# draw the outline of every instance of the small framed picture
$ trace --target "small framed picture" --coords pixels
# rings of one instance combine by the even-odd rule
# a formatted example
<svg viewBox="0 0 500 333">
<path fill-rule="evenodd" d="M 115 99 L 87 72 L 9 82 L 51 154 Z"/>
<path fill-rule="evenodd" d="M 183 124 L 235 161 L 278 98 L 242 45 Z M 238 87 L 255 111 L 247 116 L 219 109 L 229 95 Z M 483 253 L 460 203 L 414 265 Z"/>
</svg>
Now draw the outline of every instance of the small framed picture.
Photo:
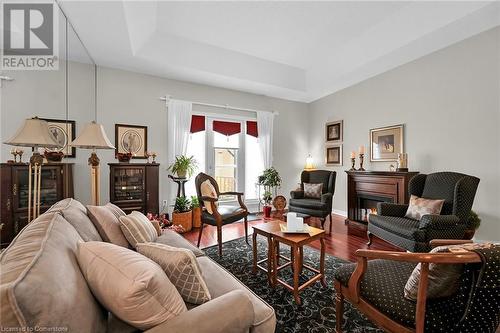
<svg viewBox="0 0 500 333">
<path fill-rule="evenodd" d="M 342 166 L 343 164 L 343 160 L 342 145 L 340 144 L 341 145 L 336 145 L 326 146 L 325 151 L 326 166 Z"/>
<path fill-rule="evenodd" d="M 341 120 L 339 121 L 335 121 L 326 123 L 325 128 L 325 132 L 326 142 L 329 143 L 338 143 L 342 142 L 343 138 L 343 121 Z"/>
<path fill-rule="evenodd" d="M 76 122 L 73 120 L 46 119 L 45 119 L 41 119 L 47 121 L 50 135 L 63 148 L 46 149 L 49 151 L 63 151 L 65 158 L 72 158 L 76 157 L 76 148 L 68 146 L 68 144 L 75 139 L 76 128 Z"/>
<path fill-rule="evenodd" d="M 115 140 L 116 154 L 121 153 L 132 153 L 132 158 L 141 159 L 147 158 L 146 154 L 147 150 L 147 126 L 132 125 L 120 124 L 115 124 Z"/>
<path fill-rule="evenodd" d="M 404 125 L 398 125 L 385 127 L 372 129 L 370 131 L 370 161 L 396 161 L 399 153 L 404 153 Z"/>
</svg>

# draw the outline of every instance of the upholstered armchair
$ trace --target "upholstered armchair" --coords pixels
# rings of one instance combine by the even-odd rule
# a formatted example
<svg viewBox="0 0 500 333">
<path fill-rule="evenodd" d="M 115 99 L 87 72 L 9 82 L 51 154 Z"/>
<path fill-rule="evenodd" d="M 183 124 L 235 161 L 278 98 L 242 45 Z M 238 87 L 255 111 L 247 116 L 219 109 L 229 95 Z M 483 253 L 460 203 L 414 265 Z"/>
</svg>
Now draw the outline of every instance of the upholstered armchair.
<svg viewBox="0 0 500 333">
<path fill-rule="evenodd" d="M 475 332 L 494 333 L 500 323 L 500 306 L 498 277 L 500 273 L 500 245 L 495 245 L 488 249 L 479 249 L 461 252 L 416 253 L 369 250 L 356 250 L 357 262 L 343 265 L 334 274 L 334 285 L 336 293 L 336 333 L 342 333 L 345 300 L 364 314 L 375 324 L 387 332 L 401 333 L 446 332 Z M 459 273 L 456 291 L 447 297 L 428 299 L 429 269 L 430 264 L 463 264 L 463 270 Z M 404 291 L 407 281 L 418 263 L 421 264 L 416 301 L 404 298 Z M 472 243 L 468 240 L 432 240 L 431 246 Z"/>
<path fill-rule="evenodd" d="M 247 208 L 244 203 L 243 198 L 244 193 L 240 192 L 220 192 L 216 180 L 212 177 L 204 173 L 199 173 L 195 179 L 195 185 L 198 199 L 202 208 L 201 225 L 199 233 L 197 246 L 199 247 L 203 230 L 205 224 L 211 225 L 217 227 L 217 239 L 219 252 L 219 256 L 222 256 L 222 227 L 227 224 L 233 223 L 243 219 L 244 223 L 246 242 L 249 243 L 248 238 L 248 224 L 247 220 L 248 212 Z M 219 197 L 222 195 L 233 195 L 237 197 L 238 201 L 238 205 L 218 205 Z M 215 190 L 215 196 L 206 196 L 202 195 L 202 184 L 208 180 Z M 205 207 L 209 203 L 211 207 Z"/>
<path fill-rule="evenodd" d="M 291 198 L 289 201 L 289 211 L 305 214 L 320 218 L 323 230 L 327 216 L 330 220 L 329 232 L 331 233 L 332 227 L 332 221 L 331 217 L 333 196 L 335 191 L 336 172 L 332 171 L 322 170 L 304 171 L 301 174 L 300 190 L 290 191 Z M 309 198 L 304 193 L 304 183 L 323 184 L 320 198 Z"/>
<path fill-rule="evenodd" d="M 470 229 L 469 222 L 469 216 L 479 182 L 478 178 L 460 173 L 450 172 L 440 172 L 427 175 L 419 174 L 413 177 L 409 183 L 409 194 L 428 199 L 445 199 L 440 215 L 425 215 L 419 220 L 404 217 L 409 205 L 386 203 L 379 203 L 377 209 L 377 215 L 370 213 L 367 233 L 369 240 L 368 245 L 370 245 L 374 235 L 394 245 L 412 252 L 428 252 L 430 248 L 429 242 L 433 239 L 463 239 L 466 230 Z"/>
</svg>

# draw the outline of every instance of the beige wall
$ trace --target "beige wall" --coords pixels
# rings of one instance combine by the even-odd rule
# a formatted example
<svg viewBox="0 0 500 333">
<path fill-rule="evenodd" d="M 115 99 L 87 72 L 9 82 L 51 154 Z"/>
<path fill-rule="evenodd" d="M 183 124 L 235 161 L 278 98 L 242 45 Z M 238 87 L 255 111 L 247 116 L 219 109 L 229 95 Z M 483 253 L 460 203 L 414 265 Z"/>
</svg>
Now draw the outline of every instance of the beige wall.
<svg viewBox="0 0 500 333">
<path fill-rule="evenodd" d="M 167 178 L 166 163 L 167 117 L 165 103 L 158 98 L 168 93 L 176 98 L 257 109 L 272 110 L 279 112 L 275 119 L 275 132 L 274 149 L 276 153 L 274 164 L 283 176 L 284 182 L 281 192 L 287 195 L 299 178 L 307 153 L 307 104 L 287 101 L 264 96 L 172 80 L 110 68 L 99 68 L 98 121 L 103 124 L 110 139 L 114 144 L 114 123 L 136 124 L 148 126 L 148 149 L 159 153 L 157 160 L 160 164 L 160 200 L 166 199 L 168 187 L 173 185 Z M 60 64 L 61 71 L 51 72 L 21 71 L 8 73 L 16 80 L 4 84 L 1 90 L 1 138 L 2 142 L 11 137 L 25 118 L 36 115 L 40 117 L 64 119 L 65 115 L 64 102 L 64 65 Z M 81 131 L 83 125 L 93 119 L 93 69 L 85 65 L 71 63 L 70 71 L 70 104 L 69 119 L 77 120 L 77 134 Z M 77 149 L 77 159 L 67 159 L 67 162 L 75 162 L 75 197 L 85 203 L 90 202 L 89 187 L 89 174 L 87 162 L 90 151 Z M 98 152 L 101 162 L 101 197 L 103 202 L 109 199 L 109 169 L 106 163 L 115 162 L 114 151 L 103 150 Z M 10 146 L 2 144 L 1 153 L 1 161 L 5 162 L 9 157 Z M 194 106 L 195 111 L 227 113 L 231 111 Z M 241 116 L 255 116 L 255 113 L 233 112 Z"/>
<path fill-rule="evenodd" d="M 338 172 L 336 193 L 334 199 L 334 210 L 347 211 L 345 171 L 350 168 L 349 153 L 362 145 L 369 146 L 369 129 L 396 124 L 405 124 L 405 150 L 409 153 L 409 169 L 427 173 L 446 170 L 461 172 L 476 176 L 481 179 L 474 206 L 483 221 L 476 238 L 484 240 L 500 240 L 500 138 L 499 134 L 500 120 L 500 28 L 496 28 L 466 40 L 316 101 L 310 104 L 309 142 L 316 161 L 323 161 L 324 137 L 323 129 L 325 122 L 333 120 L 344 120 L 344 166 L 331 169 Z M 370 163 L 367 157 L 365 169 L 388 170 L 390 163 L 376 162 Z"/>
</svg>

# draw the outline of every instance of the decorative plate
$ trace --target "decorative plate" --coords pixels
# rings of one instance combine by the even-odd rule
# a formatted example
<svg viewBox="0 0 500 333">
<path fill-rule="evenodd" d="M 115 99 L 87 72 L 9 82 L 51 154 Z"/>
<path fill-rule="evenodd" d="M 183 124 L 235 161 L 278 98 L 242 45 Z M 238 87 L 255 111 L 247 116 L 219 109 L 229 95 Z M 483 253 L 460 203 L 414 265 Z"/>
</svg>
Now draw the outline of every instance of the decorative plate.
<svg viewBox="0 0 500 333">
<path fill-rule="evenodd" d="M 279 211 L 281 211 L 285 209 L 287 202 L 285 197 L 281 195 L 279 195 L 274 198 L 272 203 L 275 209 Z"/>
</svg>

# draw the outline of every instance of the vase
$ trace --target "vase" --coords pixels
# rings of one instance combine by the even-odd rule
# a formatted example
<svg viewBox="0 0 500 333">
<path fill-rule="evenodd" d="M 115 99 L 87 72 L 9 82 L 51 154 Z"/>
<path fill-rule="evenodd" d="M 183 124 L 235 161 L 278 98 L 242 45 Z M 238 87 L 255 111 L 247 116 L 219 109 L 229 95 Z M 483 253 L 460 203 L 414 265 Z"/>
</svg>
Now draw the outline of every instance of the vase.
<svg viewBox="0 0 500 333">
<path fill-rule="evenodd" d="M 192 220 L 192 211 L 187 211 L 189 212 L 181 212 L 183 213 L 173 212 L 172 215 L 172 223 L 175 225 L 181 225 L 184 229 L 185 233 L 191 230 L 193 225 Z"/>
<path fill-rule="evenodd" d="M 271 213 L 272 207 L 268 205 L 267 205 L 263 207 L 264 217 L 265 218 L 269 218 L 271 217 Z"/>
<path fill-rule="evenodd" d="M 186 178 L 186 172 L 185 170 L 181 171 L 180 170 L 175 173 L 177 173 L 177 177 L 180 178 Z"/>
</svg>

